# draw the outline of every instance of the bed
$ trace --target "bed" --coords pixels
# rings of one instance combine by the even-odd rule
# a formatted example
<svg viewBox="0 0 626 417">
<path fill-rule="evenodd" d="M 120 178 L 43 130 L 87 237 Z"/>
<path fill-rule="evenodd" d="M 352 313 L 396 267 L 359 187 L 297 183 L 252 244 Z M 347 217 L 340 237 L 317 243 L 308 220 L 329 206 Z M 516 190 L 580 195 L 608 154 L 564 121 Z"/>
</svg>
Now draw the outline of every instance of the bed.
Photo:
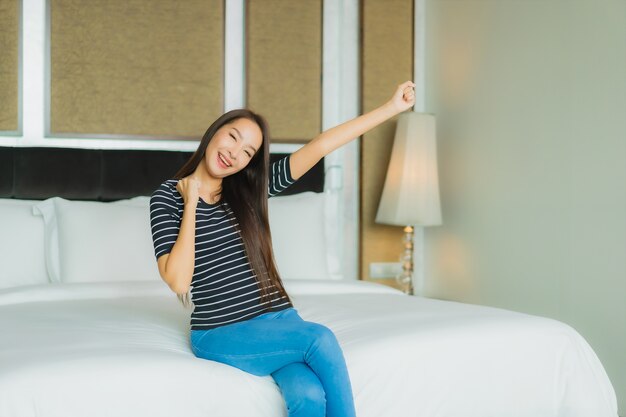
<svg viewBox="0 0 626 417">
<path fill-rule="evenodd" d="M 11 193 L 0 194 L 0 252 L 3 256 L 0 288 L 0 417 L 147 416 L 277 417 L 288 415 L 279 389 L 270 376 L 258 377 L 221 363 L 195 358 L 189 347 L 189 312 L 158 277 L 149 232 L 148 199 L 132 190 L 119 191 L 110 199 L 90 195 L 80 201 L 68 193 L 24 187 L 28 180 L 12 178 Z M 392 288 L 364 281 L 331 279 L 324 258 L 324 193 L 309 189 L 270 199 L 270 219 L 279 269 L 295 307 L 304 319 L 327 325 L 336 334 L 348 364 L 358 417 L 531 417 L 617 417 L 616 394 L 601 363 L 584 338 L 568 325 L 555 320 L 500 309 L 407 295 Z M 280 237 L 293 226 L 285 212 L 310 210 L 310 239 L 296 246 Z M 16 174 L 26 158 L 12 156 Z M 309 263 L 305 269 L 287 260 L 293 257 Z M 122 230 L 126 233 L 123 246 L 115 239 Z M 117 263 L 107 262 L 115 252 Z"/>
</svg>

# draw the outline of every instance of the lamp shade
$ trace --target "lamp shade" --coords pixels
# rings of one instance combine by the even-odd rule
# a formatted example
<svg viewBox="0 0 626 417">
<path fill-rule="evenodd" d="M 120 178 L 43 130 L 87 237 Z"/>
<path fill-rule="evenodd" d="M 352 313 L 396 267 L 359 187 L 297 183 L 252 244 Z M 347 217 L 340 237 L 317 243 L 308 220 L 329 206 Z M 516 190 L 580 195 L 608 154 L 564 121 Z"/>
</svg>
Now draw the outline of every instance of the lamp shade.
<svg viewBox="0 0 626 417">
<path fill-rule="evenodd" d="M 429 226 L 441 224 L 441 216 L 437 169 L 437 159 L 434 115 L 414 112 L 404 112 L 399 115 L 392 152 L 381 199 L 375 221 L 379 223 L 402 226 Z"/>
</svg>

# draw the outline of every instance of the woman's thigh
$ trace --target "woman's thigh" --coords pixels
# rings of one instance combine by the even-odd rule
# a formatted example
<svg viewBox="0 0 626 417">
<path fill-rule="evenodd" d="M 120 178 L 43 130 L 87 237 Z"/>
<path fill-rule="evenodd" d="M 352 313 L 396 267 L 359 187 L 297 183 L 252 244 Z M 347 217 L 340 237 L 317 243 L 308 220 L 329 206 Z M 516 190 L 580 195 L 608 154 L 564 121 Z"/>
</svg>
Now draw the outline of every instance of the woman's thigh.
<svg viewBox="0 0 626 417">
<path fill-rule="evenodd" d="M 265 317 L 258 316 L 249 320 L 235 323 L 206 331 L 192 332 L 192 349 L 196 356 L 228 364 L 256 375 L 268 375 L 290 363 L 297 362 L 305 362 L 305 356 L 309 348 L 317 338 L 334 337 L 330 329 L 321 324 L 302 320 L 295 310 L 285 312 L 277 317 L 274 313 L 270 313 Z"/>
</svg>

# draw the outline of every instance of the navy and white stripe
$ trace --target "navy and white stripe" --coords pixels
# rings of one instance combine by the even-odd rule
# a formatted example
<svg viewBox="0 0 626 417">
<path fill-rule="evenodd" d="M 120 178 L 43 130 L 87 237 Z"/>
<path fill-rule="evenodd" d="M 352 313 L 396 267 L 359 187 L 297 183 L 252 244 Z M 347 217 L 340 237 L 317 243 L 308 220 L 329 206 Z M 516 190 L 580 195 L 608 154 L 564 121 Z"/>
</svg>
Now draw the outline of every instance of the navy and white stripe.
<svg viewBox="0 0 626 417">
<path fill-rule="evenodd" d="M 288 187 L 295 182 L 292 177 L 289 162 L 289 155 L 273 163 L 270 168 L 268 193 L 269 197 L 273 197 Z"/>
<path fill-rule="evenodd" d="M 272 307 L 267 311 L 266 303 L 260 304 L 261 295 L 253 272 L 246 255 L 241 235 L 235 227 L 238 223 L 228 204 L 209 204 L 200 198 L 196 210 L 195 243 L 195 260 L 191 288 L 191 296 L 195 307 L 191 317 L 191 330 L 205 330 L 240 321 L 247 320 L 268 311 L 279 311 L 293 306 L 285 297 L 279 294 L 276 287 L 272 287 L 271 294 Z M 153 193 L 150 200 L 150 216 L 155 255 L 157 259 L 161 256 L 170 252 L 178 236 L 184 207 L 183 198 L 176 189 L 177 179 L 170 179 L 163 182 Z M 295 182 L 291 175 L 288 155 L 280 160 L 273 163 L 270 168 L 268 193 L 269 197 L 275 196 Z"/>
</svg>

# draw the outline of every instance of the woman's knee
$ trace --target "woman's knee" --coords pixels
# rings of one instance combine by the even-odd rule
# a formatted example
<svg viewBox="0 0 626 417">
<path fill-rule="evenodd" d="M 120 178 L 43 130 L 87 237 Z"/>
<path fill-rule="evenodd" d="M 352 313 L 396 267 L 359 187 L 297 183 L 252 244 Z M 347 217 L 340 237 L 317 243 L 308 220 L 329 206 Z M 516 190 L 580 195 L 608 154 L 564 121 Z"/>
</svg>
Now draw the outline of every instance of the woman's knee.
<svg viewBox="0 0 626 417">
<path fill-rule="evenodd" d="M 311 329 L 313 333 L 313 342 L 311 347 L 321 351 L 328 352 L 340 350 L 339 343 L 333 331 L 329 328 L 324 325 L 317 323 L 312 323 L 314 324 Z"/>
<path fill-rule="evenodd" d="M 272 376 L 280 388 L 288 409 L 290 417 L 303 416 L 317 416 L 324 417 L 326 414 L 326 395 L 321 382 L 316 373 L 304 363 L 300 362 L 294 362 L 272 373 Z"/>
<path fill-rule="evenodd" d="M 290 398 L 287 402 L 287 407 L 289 411 L 289 415 L 298 415 L 298 412 L 302 412 L 306 410 L 306 415 L 314 415 L 325 416 L 326 404 L 326 395 L 321 384 L 317 383 L 318 384 L 303 384 L 298 387 L 297 393 Z"/>
</svg>

